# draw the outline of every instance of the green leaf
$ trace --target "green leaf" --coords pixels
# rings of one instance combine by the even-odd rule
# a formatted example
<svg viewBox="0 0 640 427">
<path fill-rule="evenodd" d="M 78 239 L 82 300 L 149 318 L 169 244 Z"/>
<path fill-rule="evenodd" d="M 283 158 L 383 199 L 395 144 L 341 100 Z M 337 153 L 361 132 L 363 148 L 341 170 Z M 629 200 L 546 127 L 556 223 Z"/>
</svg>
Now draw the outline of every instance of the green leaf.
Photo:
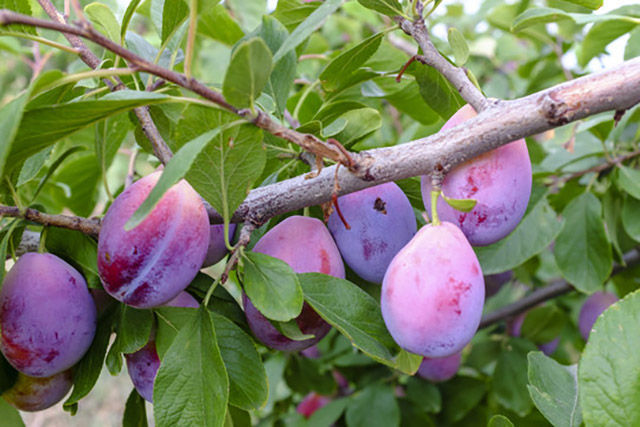
<svg viewBox="0 0 640 427">
<path fill-rule="evenodd" d="M 158 318 L 156 334 L 156 350 L 161 361 L 173 342 L 178 332 L 190 322 L 194 315 L 194 308 L 179 307 L 161 306 L 153 309 Z"/>
<path fill-rule="evenodd" d="M 103 179 L 106 183 L 106 174 L 114 159 L 117 152 L 128 133 L 131 123 L 126 115 L 122 114 L 97 123 L 96 127 L 95 150 L 97 159 L 101 169 Z"/>
<path fill-rule="evenodd" d="M 31 11 L 30 2 L 22 0 L 0 0 L 0 9 L 8 9 L 20 13 L 24 15 L 33 16 Z M 12 25 L 7 28 L 14 31 L 36 35 L 36 28 L 32 26 L 22 25 Z M 2 32 L 1 28 L 0 32 Z"/>
<path fill-rule="evenodd" d="M 640 215 L 638 214 L 640 211 L 640 200 L 632 197 L 626 197 L 624 200 L 621 216 L 623 226 L 628 235 L 636 241 L 640 243 Z"/>
<path fill-rule="evenodd" d="M 346 422 L 349 427 L 391 427 L 400 425 L 400 411 L 392 386 L 379 384 L 368 387 L 352 396 L 346 410 Z"/>
<path fill-rule="evenodd" d="M 419 87 L 419 92 L 423 99 L 428 105 L 432 109 L 440 115 L 445 121 L 449 118 L 465 104 L 457 91 L 438 71 L 431 67 L 426 67 L 420 64 L 410 66 L 409 70 L 415 77 Z"/>
<path fill-rule="evenodd" d="M 65 104 L 42 107 L 26 111 L 23 116 L 8 159 L 7 164 L 18 165 L 28 158 L 62 138 L 88 126 L 115 114 L 141 106 L 164 102 L 170 99 L 165 95 L 152 93 L 124 90 L 107 95 L 100 99 L 80 101 Z"/>
<path fill-rule="evenodd" d="M 442 406 L 442 400 L 440 392 L 437 386 L 430 382 L 417 377 L 408 378 L 406 389 L 406 395 L 408 399 L 427 413 L 440 413 Z"/>
<path fill-rule="evenodd" d="M 70 408 L 77 404 L 81 399 L 88 395 L 95 385 L 100 375 L 104 361 L 111 334 L 113 321 L 117 306 L 113 305 L 107 312 L 99 318 L 95 335 L 92 343 L 87 352 L 78 363 L 74 366 L 74 387 L 71 394 L 64 403 L 64 408 Z"/>
<path fill-rule="evenodd" d="M 508 418 L 502 415 L 494 415 L 489 421 L 487 425 L 489 427 L 513 427 L 514 425 Z"/>
<path fill-rule="evenodd" d="M 313 334 L 304 334 L 300 329 L 295 319 L 285 322 L 272 322 L 272 324 L 281 334 L 290 339 L 296 341 L 302 341 L 308 339 L 314 338 L 316 336 Z"/>
<path fill-rule="evenodd" d="M 624 61 L 629 60 L 634 58 L 640 56 L 640 27 L 638 27 L 631 32 L 625 48 L 624 57 Z"/>
<path fill-rule="evenodd" d="M 269 79 L 272 68 L 272 55 L 270 50 L 266 43 L 260 38 L 253 38 L 239 44 L 231 56 L 231 61 L 226 73 L 223 85 L 223 94 L 228 102 L 238 108 L 248 107 L 253 108 L 254 101 L 262 92 Z"/>
<path fill-rule="evenodd" d="M 228 221 L 232 214 L 246 197 L 249 190 L 261 174 L 266 162 L 266 153 L 261 143 L 262 137 L 261 130 L 252 125 L 245 125 L 229 127 L 215 137 L 198 157 L 187 175 L 187 179 L 197 192 L 203 197 Z"/>
<path fill-rule="evenodd" d="M 541 352 L 530 352 L 528 356 L 528 375 L 529 383 L 527 387 L 534 403 L 547 420 L 557 427 L 579 427 L 582 423 L 582 415 L 578 398 L 577 365 L 563 366 L 551 358 L 546 356 Z"/>
<path fill-rule="evenodd" d="M 0 110 L 0 140 L 2 140 L 2 144 L 0 144 L 0 178 L 4 177 L 5 166 L 6 162 L 19 129 L 20 122 L 23 116 L 23 112 L 28 96 L 27 94 L 23 94 L 5 105 Z"/>
<path fill-rule="evenodd" d="M 629 167 L 620 165 L 618 168 L 617 183 L 619 188 L 624 191 L 631 196 L 636 199 L 640 199 L 640 170 L 633 169 Z"/>
<path fill-rule="evenodd" d="M 404 15 L 400 3 L 396 0 L 358 0 L 358 3 L 367 8 L 374 10 L 378 12 L 392 17 L 397 15 L 402 16 Z"/>
<path fill-rule="evenodd" d="M 527 390 L 527 358 L 528 344 L 519 339 L 511 339 L 508 347 L 504 348 L 498 357 L 494 371 L 492 392 L 498 402 L 501 405 L 522 417 L 526 415 L 531 411 L 533 404 Z"/>
<path fill-rule="evenodd" d="M 451 424 L 462 419 L 482 400 L 486 393 L 486 385 L 484 381 L 475 378 L 458 376 L 442 384 L 441 389 L 443 396 L 442 400 L 445 404 L 443 415 L 446 420 Z"/>
<path fill-rule="evenodd" d="M 634 425 L 640 417 L 640 402 L 636 391 L 640 388 L 640 377 L 637 370 L 640 365 L 640 343 L 637 338 L 637 327 L 640 323 L 640 292 L 636 291 L 610 307 L 597 319 L 579 363 L 578 374 L 580 402 L 585 425 L 614 425 L 625 426 Z"/>
<path fill-rule="evenodd" d="M 2 419 L 3 426 L 10 427 L 24 427 L 25 425 L 18 410 L 12 406 L 4 399 L 0 399 L 0 419 Z"/>
<path fill-rule="evenodd" d="M 194 310 L 192 318 L 178 333 L 163 359 L 157 374 L 154 386 L 154 417 L 157 426 L 224 426 L 229 395 L 229 381 L 217 342 L 216 334 L 212 320 L 207 310 L 202 307 L 198 311 Z"/>
<path fill-rule="evenodd" d="M 199 16 L 198 31 L 203 35 L 231 46 L 233 45 L 245 35 L 238 23 L 229 15 L 229 13 L 223 5 L 218 4 L 208 8 Z"/>
<path fill-rule="evenodd" d="M 371 108 L 360 109 L 348 111 L 333 122 L 325 127 L 323 131 L 323 136 L 328 137 L 333 137 L 345 146 L 350 146 L 375 131 L 381 128 L 382 124 L 382 117 L 378 110 Z"/>
<path fill-rule="evenodd" d="M 297 276 L 286 262 L 264 254 L 255 252 L 246 252 L 243 257 L 244 269 L 243 283 L 245 291 L 254 306 L 267 318 L 278 321 L 285 322 L 295 318 L 301 313 L 303 302 L 303 294 Z"/>
<path fill-rule="evenodd" d="M 600 201 L 591 193 L 584 193 L 570 202 L 563 211 L 565 222 L 564 228 L 557 237 L 554 251 L 556 262 L 564 278 L 570 283 L 583 292 L 590 293 L 598 290 L 609 276 L 612 269 L 612 249 L 607 237 L 603 221 L 601 216 L 602 208 Z"/>
<path fill-rule="evenodd" d="M 322 368 L 321 363 L 303 356 L 292 355 L 289 359 L 285 371 L 285 379 L 287 384 L 292 391 L 305 395 L 313 391 L 321 395 L 332 395 L 336 390 L 336 383 L 331 372 Z"/>
<path fill-rule="evenodd" d="M 122 304 L 121 309 L 121 315 L 117 330 L 117 337 L 116 342 L 120 351 L 126 354 L 133 353 L 142 348 L 149 340 L 153 323 L 153 314 L 151 310 L 143 309 L 138 309 Z"/>
<path fill-rule="evenodd" d="M 45 245 L 47 251 L 58 256 L 69 263 L 80 271 L 87 281 L 90 287 L 101 287 L 97 267 L 97 244 L 95 240 L 81 232 L 77 231 L 54 227 L 48 229 Z"/>
<path fill-rule="evenodd" d="M 379 303 L 356 285 L 346 280 L 316 273 L 298 274 L 305 299 L 322 318 L 336 328 L 351 341 L 353 345 L 378 362 L 395 367 L 395 363 L 390 350 L 397 348 L 385 325 L 381 315 Z"/>
<path fill-rule="evenodd" d="M 599 8 L 603 5 L 603 0 L 565 0 L 567 1 L 574 4 L 594 10 L 598 9 Z"/>
<path fill-rule="evenodd" d="M 145 401 L 137 392 L 135 388 L 134 388 L 127 399 L 122 423 L 123 427 L 148 427 L 145 404 Z"/>
<path fill-rule="evenodd" d="M 456 65 L 460 67 L 464 65 L 467 61 L 469 57 L 469 48 L 467 43 L 464 37 L 460 31 L 453 27 L 448 29 L 448 40 L 449 44 L 452 49 L 455 59 Z"/>
<path fill-rule="evenodd" d="M 522 324 L 521 333 L 522 337 L 530 340 L 538 344 L 548 343 L 558 337 L 564 327 L 565 320 L 565 316 L 563 312 L 555 306 L 549 305 L 534 308 L 528 311 Z"/>
<path fill-rule="evenodd" d="M 441 193 L 441 196 L 448 205 L 457 210 L 463 212 L 470 212 L 474 208 L 478 201 L 474 199 L 456 199 L 447 197 L 444 193 Z"/>
<path fill-rule="evenodd" d="M 213 322 L 220 352 L 228 374 L 230 386 L 229 395 L 229 403 L 237 407 L 247 410 L 259 409 L 266 401 L 268 396 L 268 386 L 265 368 L 252 340 L 246 333 L 227 318 L 214 312 L 210 312 Z"/>
<path fill-rule="evenodd" d="M 484 274 L 495 274 L 509 270 L 522 264 L 548 247 L 562 229 L 562 222 L 558 221 L 557 216 L 545 197 L 535 204 L 524 217 L 512 233 L 500 241 L 488 246 L 474 248 L 480 262 Z"/>
<path fill-rule="evenodd" d="M 108 38 L 116 43 L 120 42 L 120 26 L 117 21 L 115 16 L 109 7 L 100 3 L 95 2 L 88 5 L 84 8 L 84 12 L 96 29 Z"/>
<path fill-rule="evenodd" d="M 151 13 L 152 21 L 159 33 L 162 44 L 177 31 L 176 30 L 187 18 L 189 10 L 184 0 L 151 0 Z"/>
<path fill-rule="evenodd" d="M 121 44 L 123 44 L 130 23 L 132 19 L 135 12 L 142 1 L 143 0 L 131 0 L 123 16 L 121 27 L 120 40 Z"/>
<path fill-rule="evenodd" d="M 216 128 L 197 137 L 181 147 L 178 151 L 171 159 L 164 169 L 157 183 L 147 197 L 130 218 L 125 225 L 125 230 L 131 230 L 140 224 L 154 208 L 166 192 L 184 177 L 192 166 L 196 158 L 221 130 L 220 128 Z"/>
<path fill-rule="evenodd" d="M 341 87 L 359 67 L 363 65 L 378 49 L 385 33 L 378 33 L 369 37 L 350 49 L 343 52 L 332 60 L 324 69 L 319 76 L 319 78 L 325 90 L 333 91 Z"/>
<path fill-rule="evenodd" d="M 296 72 L 297 62 L 297 57 L 295 51 L 291 50 L 276 63 L 272 70 L 265 90 L 275 101 L 278 113 L 283 114 L 290 91 L 292 87 Z M 271 16 L 267 15 L 263 17 L 262 24 L 257 33 L 266 43 L 272 53 L 274 55 L 287 38 L 289 34 L 285 27 L 277 20 Z"/>
<path fill-rule="evenodd" d="M 295 29 L 290 35 L 282 44 L 276 53 L 273 58 L 273 62 L 276 63 L 287 54 L 299 45 L 321 26 L 325 19 L 339 8 L 342 4 L 342 0 L 326 0 L 315 10 L 300 24 Z"/>
<path fill-rule="evenodd" d="M 333 425 L 337 422 L 340 417 L 345 410 L 351 399 L 345 398 L 334 400 L 323 407 L 314 412 L 307 422 L 307 427 L 323 427 Z"/>
<path fill-rule="evenodd" d="M 322 4 L 319 2 L 301 3 L 297 0 L 278 0 L 276 9 L 272 15 L 286 27 L 288 31 L 292 31 L 294 29 L 301 23 L 314 11 Z"/>
<path fill-rule="evenodd" d="M 516 17 L 511 27 L 511 32 L 518 32 L 531 26 L 543 23 L 556 22 L 563 20 L 571 19 L 570 14 L 559 9 L 549 8 L 533 8 L 525 11 Z"/>
</svg>

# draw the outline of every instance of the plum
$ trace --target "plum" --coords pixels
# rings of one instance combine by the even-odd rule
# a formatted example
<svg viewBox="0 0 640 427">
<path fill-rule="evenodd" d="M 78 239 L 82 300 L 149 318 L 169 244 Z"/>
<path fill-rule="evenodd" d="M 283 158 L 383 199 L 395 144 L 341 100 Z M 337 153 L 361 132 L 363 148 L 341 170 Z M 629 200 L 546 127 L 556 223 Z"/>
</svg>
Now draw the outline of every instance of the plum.
<svg viewBox="0 0 640 427">
<path fill-rule="evenodd" d="M 338 202 L 341 211 L 350 228 L 348 230 L 335 210 L 328 220 L 328 227 L 335 240 L 345 262 L 360 277 L 370 282 L 381 283 L 385 272 L 393 257 L 413 237 L 417 229 L 415 216 L 410 202 L 399 186 L 390 182 L 339 197 Z"/>
<path fill-rule="evenodd" d="M 455 376 L 460 366 L 461 360 L 461 353 L 455 353 L 453 355 L 441 358 L 424 358 L 418 370 L 417 374 L 422 378 L 432 382 L 443 382 L 448 380 Z"/>
<path fill-rule="evenodd" d="M 153 402 L 153 387 L 156 375 L 160 365 L 160 360 L 158 356 L 155 341 L 155 329 L 151 332 L 151 337 L 146 345 L 134 353 L 129 354 L 125 354 L 128 372 L 134 386 L 139 394 L 147 401 Z M 163 305 L 168 306 L 190 308 L 199 308 L 198 302 L 188 292 L 182 292 L 170 301 Z"/>
<path fill-rule="evenodd" d="M 413 238 L 392 260 L 383 280 L 381 296 L 381 308 L 384 321 L 394 340 L 403 348 L 411 352 L 430 358 L 446 357 L 457 353 L 471 340 L 479 325 L 483 309 L 485 288 L 482 272 L 476 255 L 460 229 L 452 223 L 443 222 L 439 224 L 429 224 L 421 228 Z"/>
<path fill-rule="evenodd" d="M 597 319 L 609 306 L 618 301 L 618 297 L 612 293 L 599 291 L 594 293 L 584 302 L 580 311 L 578 322 L 579 330 L 584 340 L 587 340 L 594 325 Z"/>
<path fill-rule="evenodd" d="M 254 246 L 253 251 L 266 254 L 284 261 L 297 273 L 318 272 L 341 278 L 345 277 L 344 265 L 337 247 L 326 227 L 319 219 L 299 216 L 293 216 L 286 219 L 267 232 Z M 250 328 L 258 340 L 267 346 L 280 351 L 300 351 L 317 343 L 329 332 L 330 327 L 305 301 L 301 314 L 295 319 L 302 333 L 315 335 L 314 338 L 298 341 L 291 340 L 280 333 L 255 307 L 245 294 L 243 299 L 246 317 Z"/>
<path fill-rule="evenodd" d="M 171 187 L 141 224 L 129 231 L 125 231 L 124 225 L 149 194 L 160 177 L 160 172 L 156 172 L 136 182 L 119 195 L 110 207 L 103 220 L 98 243 L 98 268 L 105 290 L 119 301 L 137 308 L 148 308 L 162 305 L 184 290 L 195 277 L 205 258 L 209 242 L 210 227 L 206 210 L 200 197 L 187 182 L 183 180 Z"/>
<path fill-rule="evenodd" d="M 224 258 L 224 257 L 228 252 L 225 242 L 224 235 L 224 224 L 216 224 L 210 226 L 210 240 L 206 256 L 202 267 L 207 267 L 215 264 Z M 236 224 L 229 224 L 229 241 L 231 238 L 235 232 Z"/>
<path fill-rule="evenodd" d="M 531 164 L 525 141 L 520 139 L 471 159 L 453 168 L 446 176 L 442 185 L 442 192 L 448 197 L 458 199 L 475 199 L 477 203 L 473 210 L 467 213 L 456 210 L 440 199 L 437 209 L 440 219 L 451 222 L 459 226 L 471 244 L 475 246 L 485 246 L 502 239 L 514 229 L 523 217 L 531 194 L 532 175 Z M 475 112 L 471 106 L 465 105 L 448 120 L 441 130 L 447 130 L 475 116 Z M 431 208 L 431 199 L 430 195 L 432 188 L 431 177 L 423 175 L 421 184 L 423 201 L 428 212 Z"/>
<path fill-rule="evenodd" d="M 506 271 L 506 272 L 489 275 L 484 276 L 485 284 L 485 293 L 487 298 L 494 295 L 499 292 L 503 285 L 509 282 L 513 277 L 513 271 L 511 270 Z"/>
<path fill-rule="evenodd" d="M 516 317 L 508 324 L 507 329 L 508 332 L 511 336 L 518 337 L 521 335 L 521 329 L 525 319 L 527 312 L 521 314 Z M 550 356 L 557 348 L 559 344 L 560 339 L 558 337 L 550 341 L 537 346 L 545 355 Z"/>
<path fill-rule="evenodd" d="M 2 397 L 10 404 L 20 410 L 32 412 L 47 409 L 62 400 L 72 387 L 72 374 L 71 370 L 67 370 L 48 377 L 38 378 L 29 376 L 19 373 L 16 381 L 13 386 L 2 394 Z"/>
<path fill-rule="evenodd" d="M 81 359 L 91 344 L 96 330 L 96 307 L 85 280 L 73 267 L 55 255 L 44 253 L 26 253 L 19 259 L 6 276 L 0 294 L 0 349 L 9 363 L 19 371 L 31 377 L 49 377 L 68 369 Z"/>
<path fill-rule="evenodd" d="M 309 418 L 318 410 L 330 403 L 332 399 L 330 397 L 317 394 L 316 392 L 311 392 L 303 398 L 303 400 L 297 405 L 296 411 L 302 415 L 307 419 Z"/>
</svg>

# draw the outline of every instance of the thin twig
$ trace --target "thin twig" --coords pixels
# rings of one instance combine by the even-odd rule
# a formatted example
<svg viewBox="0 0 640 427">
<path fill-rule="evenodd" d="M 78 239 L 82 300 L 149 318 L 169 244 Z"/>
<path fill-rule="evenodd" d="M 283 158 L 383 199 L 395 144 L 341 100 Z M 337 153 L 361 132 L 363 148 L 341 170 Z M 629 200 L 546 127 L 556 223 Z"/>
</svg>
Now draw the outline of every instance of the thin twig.
<svg viewBox="0 0 640 427">
<path fill-rule="evenodd" d="M 223 284 L 227 281 L 230 271 L 235 267 L 238 262 L 241 253 L 244 249 L 250 242 L 251 235 L 256 228 L 256 224 L 248 221 L 243 224 L 237 243 L 234 248 L 222 274 L 220 280 Z"/>
<path fill-rule="evenodd" d="M 0 217 L 12 217 L 25 219 L 32 222 L 43 225 L 59 227 L 80 231 L 85 234 L 91 235 L 97 237 L 99 233 L 101 220 L 97 219 L 90 219 L 81 217 L 65 215 L 57 215 L 47 214 L 34 209 L 28 208 L 22 211 L 18 207 L 12 206 L 0 205 Z"/>
<path fill-rule="evenodd" d="M 525 297 L 511 304 L 496 310 L 483 316 L 479 327 L 484 328 L 498 322 L 522 313 L 539 304 L 574 290 L 571 284 L 563 280 L 557 280 L 544 287 L 537 289 Z M 624 265 L 616 265 L 613 269 L 610 278 L 625 270 L 640 264 L 640 250 L 634 249 L 623 256 Z"/>
<path fill-rule="evenodd" d="M 590 173 L 594 173 L 598 174 L 607 170 L 611 169 L 616 166 L 626 161 L 640 156 L 640 150 L 635 150 L 635 151 L 625 154 L 603 163 L 594 166 L 584 170 L 575 172 L 569 175 L 563 177 L 554 181 L 554 185 L 557 185 L 561 183 L 565 183 L 574 179 L 579 178 L 585 175 Z"/>
<path fill-rule="evenodd" d="M 396 20 L 404 32 L 414 38 L 422 50 L 422 54 L 417 57 L 419 61 L 438 70 L 458 91 L 464 100 L 472 106 L 477 112 L 481 112 L 490 106 L 489 102 L 479 89 L 472 83 L 464 69 L 457 67 L 452 64 L 444 57 L 440 53 L 430 40 L 430 36 L 425 24 L 424 19 L 418 18 L 414 23 L 403 17 L 396 17 Z"/>
<path fill-rule="evenodd" d="M 127 188 L 133 183 L 135 175 L 135 168 L 138 151 L 135 147 L 131 153 L 129 159 L 127 174 L 124 185 L 125 188 Z"/>
<path fill-rule="evenodd" d="M 355 155 L 350 158 L 344 156 L 344 150 L 340 150 L 334 145 L 328 144 L 311 134 L 304 134 L 287 128 L 273 120 L 265 113 L 261 111 L 254 112 L 249 109 L 239 109 L 227 102 L 224 96 L 194 78 L 188 78 L 183 74 L 168 69 L 146 60 L 104 36 L 86 22 L 81 22 L 79 27 L 60 22 L 47 21 L 13 12 L 9 10 L 0 10 L 0 25 L 18 24 L 48 29 L 89 40 L 112 52 L 129 62 L 130 67 L 134 67 L 140 71 L 154 75 L 193 92 L 229 111 L 236 114 L 275 136 L 280 137 L 320 156 L 345 165 L 354 173 L 358 173 L 360 169 L 357 161 L 351 162 Z M 50 0 L 38 0 L 42 3 Z"/>
</svg>

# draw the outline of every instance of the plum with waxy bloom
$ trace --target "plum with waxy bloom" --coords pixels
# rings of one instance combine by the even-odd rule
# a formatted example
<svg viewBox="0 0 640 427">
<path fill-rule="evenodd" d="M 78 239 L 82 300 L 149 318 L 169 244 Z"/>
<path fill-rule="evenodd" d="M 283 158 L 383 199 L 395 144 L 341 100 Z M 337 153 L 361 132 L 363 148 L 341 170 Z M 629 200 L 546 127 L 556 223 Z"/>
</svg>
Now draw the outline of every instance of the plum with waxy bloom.
<svg viewBox="0 0 640 427">
<path fill-rule="evenodd" d="M 6 401 L 19 410 L 31 412 L 43 410 L 53 406 L 64 398 L 70 390 L 73 384 L 71 370 L 67 370 L 49 377 L 32 377 L 19 373 L 16 381 L 13 386 L 1 395 Z"/>
<path fill-rule="evenodd" d="M 169 189 L 147 217 L 136 227 L 128 231 L 124 229 L 125 224 L 150 193 L 160 177 L 159 171 L 139 180 L 119 195 L 110 207 L 103 221 L 98 242 L 98 270 L 106 291 L 119 301 L 137 308 L 148 308 L 162 305 L 182 292 L 195 277 L 202 265 L 209 245 L 210 226 L 207 213 L 200 197 L 184 179 Z"/>
<path fill-rule="evenodd" d="M 394 340 L 403 348 L 411 352 L 430 358 L 446 357 L 457 353 L 471 340 L 479 325 L 483 308 L 485 291 L 483 276 L 477 257 L 460 229 L 451 223 L 444 222 L 437 225 L 429 224 L 421 228 L 411 241 L 395 256 L 388 268 L 382 284 L 381 309 L 385 323 Z"/>
<path fill-rule="evenodd" d="M 266 254 L 284 261 L 297 273 L 318 272 L 341 278 L 345 277 L 344 265 L 337 247 L 326 227 L 319 219 L 299 216 L 293 216 L 286 219 L 267 232 L 254 246 L 253 251 Z M 246 318 L 253 333 L 263 344 L 274 349 L 282 351 L 299 351 L 314 345 L 329 332 L 330 326 L 305 302 L 300 315 L 295 319 L 301 331 L 305 334 L 314 334 L 313 338 L 297 341 L 289 339 L 279 332 L 257 309 L 245 294 L 243 298 Z"/>
<path fill-rule="evenodd" d="M 96 307 L 82 275 L 70 265 L 56 256 L 48 253 L 26 253 L 19 259 L 6 276 L 0 294 L 0 349 L 9 363 L 22 373 L 34 377 L 49 377 L 68 369 L 80 360 L 91 344 L 96 330 Z"/>
</svg>

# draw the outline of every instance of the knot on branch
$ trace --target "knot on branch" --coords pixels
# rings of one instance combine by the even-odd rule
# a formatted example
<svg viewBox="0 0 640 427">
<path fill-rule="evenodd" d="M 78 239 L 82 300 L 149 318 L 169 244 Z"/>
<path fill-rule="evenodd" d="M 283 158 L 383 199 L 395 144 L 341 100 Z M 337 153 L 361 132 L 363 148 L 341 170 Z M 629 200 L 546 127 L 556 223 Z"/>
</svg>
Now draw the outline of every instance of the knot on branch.
<svg viewBox="0 0 640 427">
<path fill-rule="evenodd" d="M 542 108 L 542 112 L 545 118 L 550 125 L 555 127 L 564 125 L 572 121 L 572 112 L 575 110 L 571 106 L 564 101 L 556 91 L 553 91 L 544 95 L 541 104 Z"/>
</svg>

